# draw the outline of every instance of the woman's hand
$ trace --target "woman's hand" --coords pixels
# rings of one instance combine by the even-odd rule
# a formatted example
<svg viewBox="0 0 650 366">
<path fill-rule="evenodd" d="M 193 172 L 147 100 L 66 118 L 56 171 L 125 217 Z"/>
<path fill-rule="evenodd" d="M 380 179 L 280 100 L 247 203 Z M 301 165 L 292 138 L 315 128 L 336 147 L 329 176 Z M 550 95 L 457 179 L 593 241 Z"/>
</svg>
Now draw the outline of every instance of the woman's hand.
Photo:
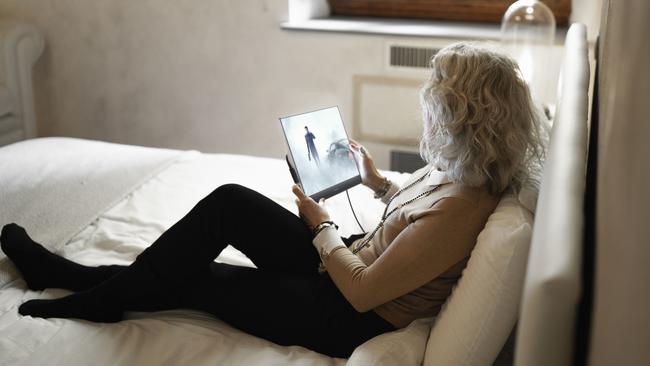
<svg viewBox="0 0 650 366">
<path fill-rule="evenodd" d="M 298 185 L 294 184 L 292 188 L 293 193 L 297 196 L 296 203 L 299 210 L 300 216 L 312 231 L 316 226 L 325 221 L 329 221 L 330 217 L 326 209 L 322 205 L 324 199 L 320 199 L 320 203 L 316 203 L 312 198 L 304 194 Z"/>
<path fill-rule="evenodd" d="M 349 139 L 350 146 L 357 157 L 356 162 L 361 174 L 362 183 L 375 191 L 381 189 L 384 183 L 384 177 L 380 175 L 380 174 L 376 168 L 372 157 L 366 149 L 360 144 L 354 140 Z"/>
</svg>

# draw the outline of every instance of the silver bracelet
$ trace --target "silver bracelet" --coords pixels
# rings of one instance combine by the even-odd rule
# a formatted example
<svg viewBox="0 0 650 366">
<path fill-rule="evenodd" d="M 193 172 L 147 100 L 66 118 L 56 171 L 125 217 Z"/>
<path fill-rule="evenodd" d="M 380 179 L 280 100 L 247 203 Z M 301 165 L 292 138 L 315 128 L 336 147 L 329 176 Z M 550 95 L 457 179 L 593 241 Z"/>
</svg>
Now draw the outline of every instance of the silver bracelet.
<svg viewBox="0 0 650 366">
<path fill-rule="evenodd" d="M 329 227 L 335 227 L 338 231 L 338 225 L 337 225 L 332 221 L 323 221 L 314 228 L 313 233 L 314 237 L 315 237 L 322 231 L 326 228 Z"/>
</svg>

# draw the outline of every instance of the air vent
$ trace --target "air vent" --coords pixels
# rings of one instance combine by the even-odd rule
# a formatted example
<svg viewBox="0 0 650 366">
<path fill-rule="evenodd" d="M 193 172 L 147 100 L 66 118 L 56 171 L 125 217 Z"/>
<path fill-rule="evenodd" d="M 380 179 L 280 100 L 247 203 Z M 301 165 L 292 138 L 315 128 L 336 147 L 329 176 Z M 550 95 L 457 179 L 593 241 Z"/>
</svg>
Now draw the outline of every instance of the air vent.
<svg viewBox="0 0 650 366">
<path fill-rule="evenodd" d="M 418 153 L 399 151 L 390 151 L 390 170 L 394 171 L 412 173 L 421 168 L 425 166 L 427 163 L 423 161 Z"/>
<path fill-rule="evenodd" d="M 390 45 L 390 53 L 389 66 L 394 67 L 429 68 L 431 58 L 439 51 L 439 48 L 416 47 L 409 46 Z"/>
</svg>

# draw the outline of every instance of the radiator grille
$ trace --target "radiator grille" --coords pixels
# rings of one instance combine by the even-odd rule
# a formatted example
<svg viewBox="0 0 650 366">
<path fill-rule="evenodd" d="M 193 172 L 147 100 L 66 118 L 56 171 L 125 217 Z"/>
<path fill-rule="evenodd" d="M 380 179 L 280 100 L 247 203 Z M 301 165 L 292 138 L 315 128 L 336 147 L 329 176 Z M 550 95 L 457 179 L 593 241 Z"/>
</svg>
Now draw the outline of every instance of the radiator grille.
<svg viewBox="0 0 650 366">
<path fill-rule="evenodd" d="M 436 48 L 406 46 L 390 45 L 390 57 L 389 62 L 390 66 L 420 68 L 428 68 L 430 65 L 430 59 L 440 50 Z"/>
<path fill-rule="evenodd" d="M 399 151 L 390 151 L 390 170 L 394 171 L 412 173 L 428 164 L 422 160 L 422 159 L 418 153 Z"/>
</svg>

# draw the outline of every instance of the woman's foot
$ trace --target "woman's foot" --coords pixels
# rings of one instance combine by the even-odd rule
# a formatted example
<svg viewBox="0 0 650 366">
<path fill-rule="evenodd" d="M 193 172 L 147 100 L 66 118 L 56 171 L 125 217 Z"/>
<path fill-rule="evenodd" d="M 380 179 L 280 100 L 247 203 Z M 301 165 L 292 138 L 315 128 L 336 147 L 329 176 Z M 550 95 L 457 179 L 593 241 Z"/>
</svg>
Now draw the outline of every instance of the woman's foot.
<svg viewBox="0 0 650 366">
<path fill-rule="evenodd" d="M 33 290 L 41 290 L 54 287 L 78 291 L 86 290 L 104 281 L 120 271 L 120 266 L 87 267 L 71 261 L 50 252 L 41 245 L 30 238 L 25 229 L 13 223 L 4 226 L 0 235 L 0 243 L 2 250 L 16 266 L 27 283 L 28 287 Z"/>
<path fill-rule="evenodd" d="M 27 283 L 28 287 L 33 290 L 42 290 L 48 287 L 48 276 L 56 271 L 51 270 L 53 260 L 50 258 L 56 256 L 31 239 L 23 228 L 16 224 L 12 223 L 4 226 L 0 236 L 0 242 L 2 250 L 11 260 L 16 266 Z"/>
<path fill-rule="evenodd" d="M 96 322 L 111 323 L 120 321 L 123 317 L 123 311 L 101 309 L 88 300 L 84 293 L 70 295 L 59 299 L 47 300 L 31 300 L 24 303 L 18 309 L 19 313 L 25 316 L 30 316 L 44 318 L 71 318 L 82 319 Z"/>
</svg>

